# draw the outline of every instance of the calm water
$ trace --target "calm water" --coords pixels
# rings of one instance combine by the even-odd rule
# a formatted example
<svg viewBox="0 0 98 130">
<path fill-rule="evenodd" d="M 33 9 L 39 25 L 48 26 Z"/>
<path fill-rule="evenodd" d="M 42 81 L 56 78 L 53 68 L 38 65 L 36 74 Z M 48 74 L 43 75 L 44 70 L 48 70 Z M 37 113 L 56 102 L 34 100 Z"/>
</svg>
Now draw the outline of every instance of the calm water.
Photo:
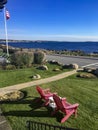
<svg viewBox="0 0 98 130">
<path fill-rule="evenodd" d="M 66 50 L 64 49 L 71 50 L 82 50 L 88 53 L 95 52 L 97 52 L 98 54 L 98 42 L 44 42 L 46 41 L 37 43 L 39 42 L 35 42 L 21 43 L 9 43 L 10 46 L 22 48 L 39 48 L 43 49 L 56 50 Z"/>
</svg>

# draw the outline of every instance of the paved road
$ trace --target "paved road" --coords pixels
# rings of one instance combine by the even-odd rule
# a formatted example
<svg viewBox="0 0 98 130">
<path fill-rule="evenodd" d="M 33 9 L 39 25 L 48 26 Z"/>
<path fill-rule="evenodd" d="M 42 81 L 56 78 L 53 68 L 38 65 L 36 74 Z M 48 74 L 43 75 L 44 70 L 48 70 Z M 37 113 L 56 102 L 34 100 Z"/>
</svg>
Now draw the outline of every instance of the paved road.
<svg viewBox="0 0 98 130">
<path fill-rule="evenodd" d="M 63 64 L 67 64 L 76 63 L 81 67 L 85 67 L 85 66 L 98 68 L 98 58 L 82 57 L 76 56 L 68 56 L 54 55 L 47 55 L 46 58 L 48 60 L 55 60 Z"/>
<path fill-rule="evenodd" d="M 65 56 L 61 55 L 63 56 L 59 55 L 47 55 L 46 58 L 48 60 L 55 60 L 63 64 L 67 64 L 76 63 L 81 67 L 85 67 L 85 66 L 98 68 L 98 58 L 83 57 L 75 56 Z M 6 59 L 5 58 L 0 57 L 0 62 L 2 62 Z"/>
</svg>

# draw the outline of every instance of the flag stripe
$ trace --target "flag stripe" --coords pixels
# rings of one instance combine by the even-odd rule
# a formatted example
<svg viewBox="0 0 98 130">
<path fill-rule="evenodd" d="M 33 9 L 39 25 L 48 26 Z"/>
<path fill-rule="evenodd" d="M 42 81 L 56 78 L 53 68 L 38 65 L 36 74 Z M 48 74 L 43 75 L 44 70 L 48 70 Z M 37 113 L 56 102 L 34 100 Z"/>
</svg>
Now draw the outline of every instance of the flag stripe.
<svg viewBox="0 0 98 130">
<path fill-rule="evenodd" d="M 10 17 L 9 11 L 6 10 L 6 19 L 8 20 Z"/>
</svg>

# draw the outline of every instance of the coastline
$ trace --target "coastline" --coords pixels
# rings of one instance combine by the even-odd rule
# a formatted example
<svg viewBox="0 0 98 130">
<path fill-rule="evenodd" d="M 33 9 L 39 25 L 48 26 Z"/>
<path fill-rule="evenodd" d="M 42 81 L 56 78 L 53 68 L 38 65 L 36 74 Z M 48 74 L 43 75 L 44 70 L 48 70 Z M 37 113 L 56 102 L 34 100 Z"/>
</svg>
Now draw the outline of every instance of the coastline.
<svg viewBox="0 0 98 130">
<path fill-rule="evenodd" d="M 15 52 L 16 51 L 27 51 L 34 52 L 36 50 L 41 50 L 47 54 L 51 55 L 55 55 L 70 56 L 77 56 L 75 57 L 80 56 L 84 57 L 82 56 L 89 57 L 98 57 L 98 52 L 94 52 L 90 53 L 85 52 L 82 50 L 69 50 L 65 49 L 61 50 L 48 49 L 44 49 L 44 47 L 42 48 L 31 48 L 30 46 L 30 49 L 27 45 L 27 48 L 25 48 L 21 46 L 22 47 L 17 47 L 9 45 L 8 47 L 9 49 L 9 53 L 11 54 Z M 2 45 L 0 42 L 0 52 L 2 52 L 6 53 L 6 45 L 2 43 Z M 27 43 L 23 43 L 25 42 L 22 43 L 21 44 L 29 44 Z M 17 44 L 17 43 L 11 43 L 13 44 Z M 18 43 L 19 45 L 20 43 Z M 34 44 L 36 44 L 35 42 Z"/>
</svg>

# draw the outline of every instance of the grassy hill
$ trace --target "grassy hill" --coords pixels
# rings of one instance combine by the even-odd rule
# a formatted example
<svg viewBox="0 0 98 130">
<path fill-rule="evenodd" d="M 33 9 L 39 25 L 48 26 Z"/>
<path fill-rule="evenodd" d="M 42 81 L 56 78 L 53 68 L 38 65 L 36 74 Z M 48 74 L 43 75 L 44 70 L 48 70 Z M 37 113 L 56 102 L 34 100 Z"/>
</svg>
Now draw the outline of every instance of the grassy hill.
<svg viewBox="0 0 98 130">
<path fill-rule="evenodd" d="M 97 112 L 98 104 L 98 78 L 92 79 L 82 79 L 75 76 L 77 75 L 73 75 L 64 79 L 53 82 L 46 84 L 41 85 L 41 87 L 46 88 L 50 88 L 52 92 L 57 92 L 59 96 L 68 98 L 67 99 L 67 101 L 73 104 L 75 103 L 79 103 L 78 114 L 77 118 L 75 119 L 74 120 L 74 116 L 71 116 L 66 122 L 62 124 L 59 122 L 62 116 L 63 116 L 62 113 L 58 113 L 53 117 L 52 118 L 50 114 L 51 112 L 50 108 L 40 107 L 41 104 L 35 102 L 36 97 L 39 97 L 39 94 L 37 92 L 35 87 L 26 88 L 21 91 L 25 91 L 25 93 L 27 93 L 24 99 L 20 101 L 16 102 L 10 102 L 4 103 L 2 104 L 2 108 L 4 112 L 4 114 L 10 123 L 13 129 L 14 130 L 26 130 L 27 128 L 25 127 L 26 123 L 27 120 L 31 120 L 46 123 L 56 125 L 64 126 L 70 128 L 75 128 L 81 130 L 97 130 L 98 128 L 98 116 Z"/>
</svg>

